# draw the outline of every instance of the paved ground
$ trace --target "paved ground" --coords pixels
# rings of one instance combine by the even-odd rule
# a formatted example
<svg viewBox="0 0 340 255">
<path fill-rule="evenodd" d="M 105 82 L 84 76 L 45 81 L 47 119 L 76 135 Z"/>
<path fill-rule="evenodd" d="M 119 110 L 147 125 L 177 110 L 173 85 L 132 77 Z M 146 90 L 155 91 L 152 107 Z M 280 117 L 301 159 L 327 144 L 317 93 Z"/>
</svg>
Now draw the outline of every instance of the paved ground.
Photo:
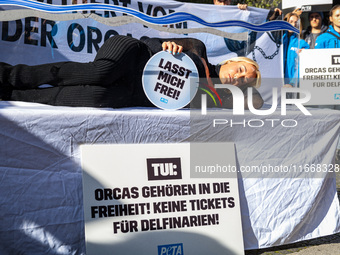
<svg viewBox="0 0 340 255">
<path fill-rule="evenodd" d="M 337 234 L 310 240 L 288 245 L 281 246 L 273 248 L 264 249 L 256 250 L 250 250 L 245 252 L 246 255 L 279 255 L 283 254 L 298 255 L 340 255 L 340 233 Z M 337 173 L 336 179 L 339 199 L 340 201 L 340 173 Z M 340 165 L 340 150 L 336 159 L 336 163 Z"/>
</svg>

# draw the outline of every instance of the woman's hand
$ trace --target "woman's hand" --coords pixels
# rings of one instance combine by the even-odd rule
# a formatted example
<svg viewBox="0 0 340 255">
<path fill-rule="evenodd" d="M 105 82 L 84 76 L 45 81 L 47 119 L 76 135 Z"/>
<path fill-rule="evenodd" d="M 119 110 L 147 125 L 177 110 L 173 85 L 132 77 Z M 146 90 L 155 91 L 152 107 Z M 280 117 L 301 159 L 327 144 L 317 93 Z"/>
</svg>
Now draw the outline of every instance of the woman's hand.
<svg viewBox="0 0 340 255">
<path fill-rule="evenodd" d="M 278 13 L 278 15 L 282 15 L 282 10 L 278 8 L 275 8 L 274 11 L 276 13 Z"/>
<path fill-rule="evenodd" d="M 282 10 L 278 8 L 276 8 L 273 10 L 273 14 L 269 17 L 269 21 L 276 20 L 278 16 L 281 16 L 282 14 Z"/>
<path fill-rule="evenodd" d="M 175 42 L 167 41 L 162 43 L 162 47 L 163 51 L 167 50 L 172 54 L 174 55 L 179 54 L 183 51 L 183 47 L 181 45 L 177 45 Z"/>
<path fill-rule="evenodd" d="M 238 3 L 237 6 L 240 10 L 246 10 L 247 8 L 247 4 L 242 4 Z"/>
<path fill-rule="evenodd" d="M 297 14 L 299 17 L 302 13 L 302 12 L 301 8 L 298 8 L 294 10 L 293 13 Z"/>
</svg>

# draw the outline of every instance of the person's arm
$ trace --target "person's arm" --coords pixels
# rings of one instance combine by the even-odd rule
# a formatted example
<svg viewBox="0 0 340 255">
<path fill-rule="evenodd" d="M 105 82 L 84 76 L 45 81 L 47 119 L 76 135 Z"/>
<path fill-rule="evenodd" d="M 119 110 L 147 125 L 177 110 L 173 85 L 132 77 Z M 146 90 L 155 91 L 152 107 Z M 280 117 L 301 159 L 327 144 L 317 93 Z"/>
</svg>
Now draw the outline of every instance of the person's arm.
<svg viewBox="0 0 340 255">
<path fill-rule="evenodd" d="M 293 12 L 293 13 L 297 14 L 299 16 L 301 16 L 302 13 L 302 9 L 300 8 L 295 9 Z"/>
<path fill-rule="evenodd" d="M 204 58 L 207 59 L 206 50 L 206 48 L 203 42 L 197 39 L 193 38 L 143 38 L 142 41 L 148 45 L 153 54 L 163 50 L 162 46 L 164 42 L 174 42 L 174 43 L 183 47 L 182 49 L 185 53 L 185 51 L 189 51 L 194 53 L 199 56 Z"/>
<path fill-rule="evenodd" d="M 271 21 L 281 19 L 282 12 L 281 9 L 277 8 L 273 8 L 275 9 L 270 9 L 266 19 L 267 21 Z"/>
<path fill-rule="evenodd" d="M 182 52 L 182 51 L 186 52 L 188 51 L 198 56 L 201 60 L 204 67 L 205 76 L 206 76 L 208 84 L 213 87 L 213 84 L 210 77 L 209 64 L 207 57 L 206 48 L 205 44 L 201 41 L 197 39 L 193 38 L 164 38 L 166 39 L 160 38 L 146 38 L 141 40 L 148 45 L 153 54 L 154 54 L 162 50 L 167 50 L 174 52 L 174 47 L 176 50 L 176 52 Z"/>
<path fill-rule="evenodd" d="M 300 49 L 299 54 L 301 51 L 301 49 L 309 49 L 310 47 L 308 43 L 306 41 L 302 39 L 300 39 Z"/>
</svg>

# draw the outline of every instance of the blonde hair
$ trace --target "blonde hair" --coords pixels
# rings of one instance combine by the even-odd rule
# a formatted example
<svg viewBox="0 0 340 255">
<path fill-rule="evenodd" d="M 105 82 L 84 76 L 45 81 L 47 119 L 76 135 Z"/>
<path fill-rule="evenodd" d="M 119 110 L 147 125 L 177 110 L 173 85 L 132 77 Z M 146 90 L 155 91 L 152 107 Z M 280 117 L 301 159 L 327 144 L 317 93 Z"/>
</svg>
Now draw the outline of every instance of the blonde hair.
<svg viewBox="0 0 340 255">
<path fill-rule="evenodd" d="M 334 6 L 333 6 L 329 13 L 329 17 L 332 17 L 334 12 L 335 11 L 340 8 L 340 5 L 336 5 Z M 333 26 L 333 22 L 329 21 L 331 25 L 332 24 Z"/>
<path fill-rule="evenodd" d="M 298 13 L 292 12 L 290 12 L 285 15 L 283 20 L 289 22 L 290 18 L 293 16 L 297 17 L 299 24 L 298 22 L 299 28 L 298 26 L 299 32 L 299 36 L 301 39 L 302 33 L 302 28 L 300 15 L 296 14 Z"/>
<path fill-rule="evenodd" d="M 261 86 L 261 74 L 260 72 L 258 63 L 251 59 L 246 57 L 235 57 L 221 62 L 219 65 L 223 65 L 228 64 L 232 62 L 245 62 L 253 65 L 256 69 L 256 79 L 248 84 L 249 85 L 253 87 L 258 88 Z"/>
</svg>

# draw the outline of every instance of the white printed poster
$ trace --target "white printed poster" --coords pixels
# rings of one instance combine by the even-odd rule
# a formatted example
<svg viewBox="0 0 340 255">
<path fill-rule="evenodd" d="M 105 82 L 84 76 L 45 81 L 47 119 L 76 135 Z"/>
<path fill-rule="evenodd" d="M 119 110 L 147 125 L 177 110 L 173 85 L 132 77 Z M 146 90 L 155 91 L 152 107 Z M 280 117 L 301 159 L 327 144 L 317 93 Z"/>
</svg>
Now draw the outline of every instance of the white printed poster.
<svg viewBox="0 0 340 255">
<path fill-rule="evenodd" d="M 281 66 L 281 57 L 278 53 L 281 49 L 280 38 L 273 37 L 270 32 L 266 33 L 264 28 L 271 29 L 270 25 L 265 26 L 268 10 L 252 7 L 248 7 L 246 11 L 239 10 L 236 6 L 224 6 L 225 8 L 211 4 L 199 4 L 171 1 L 145 0 L 117 1 L 97 0 L 93 3 L 83 5 L 75 4 L 70 0 L 33 1 L 24 1 L 14 0 L 10 3 L 29 7 L 13 13 L 7 12 L 14 8 L 20 8 L 0 3 L 0 10 L 8 10 L 0 14 L 0 43 L 1 61 L 12 64 L 27 64 L 31 65 L 62 61 L 66 60 L 84 62 L 92 61 L 95 57 L 97 51 L 108 38 L 115 35 L 126 35 L 139 39 L 147 37 L 169 38 L 180 37 L 190 37 L 199 39 L 206 45 L 209 62 L 215 65 L 227 59 L 239 56 L 246 56 L 260 63 L 262 77 L 271 78 L 282 77 Z M 163 24 L 147 23 L 148 19 L 154 22 L 166 22 Z M 168 19 L 168 15 L 174 15 L 174 21 Z M 65 11 L 57 14 L 52 11 L 60 11 L 61 7 Z M 51 13 L 42 11 L 46 6 Z M 278 67 L 268 70 L 267 65 Z M 260 27 L 262 32 L 252 32 Z M 49 5 L 45 6 L 46 2 L 53 3 Z"/>
<path fill-rule="evenodd" d="M 236 174 L 227 173 L 228 169 L 236 168 L 234 143 L 194 144 L 182 144 L 126 144 L 104 145 L 81 145 L 81 151 L 83 174 L 83 188 L 86 250 L 86 254 L 154 254 L 158 255 L 175 254 L 244 254 L 238 188 Z M 203 165 L 202 156 L 195 152 L 205 147 L 209 148 L 214 145 L 215 151 L 220 151 L 217 156 L 207 151 L 201 151 L 207 159 L 207 165 Z M 223 171 L 228 177 L 223 178 Z M 204 177 L 208 173 L 210 178 Z"/>
<path fill-rule="evenodd" d="M 298 0 L 300 1 L 292 0 L 283 0 L 282 3 L 282 7 L 283 9 L 290 8 L 299 7 L 299 8 L 305 5 L 309 6 L 312 5 L 320 5 L 333 4 L 333 0 Z"/>
<path fill-rule="evenodd" d="M 311 93 L 311 98 L 306 105 L 336 105 L 340 104 L 340 49 L 312 49 L 310 50 L 303 50 L 300 54 L 300 88 L 307 90 Z"/>
<path fill-rule="evenodd" d="M 89 62 L 94 59 L 99 49 L 108 38 L 117 35 L 129 36 L 139 39 L 156 37 L 161 38 L 197 38 L 205 44 L 209 63 L 216 65 L 223 61 L 235 57 L 245 56 L 259 63 L 262 80 L 262 84 L 259 91 L 266 103 L 271 103 L 272 87 L 278 88 L 282 87 L 283 69 L 281 35 L 275 31 L 286 28 L 283 24 L 278 25 L 274 22 L 267 24 L 268 9 L 249 7 L 245 10 L 241 10 L 234 6 L 219 6 L 211 4 L 199 4 L 171 1 L 146 0 L 118 1 L 96 0 L 95 3 L 79 4 L 83 1 L 60 0 L 28 1 L 12 0 L 10 4 L 0 2 L 0 35 L 0 61 L 14 65 L 19 64 L 35 65 L 65 61 Z"/>
<path fill-rule="evenodd" d="M 195 64 L 190 57 L 189 57 L 184 53 L 173 55 L 168 52 L 163 51 L 156 54 L 149 60 L 144 69 L 142 78 L 144 91 L 149 100 L 156 106 L 162 109 L 169 110 L 174 110 L 182 108 L 189 104 L 196 94 L 199 86 L 199 75 Z"/>
</svg>

